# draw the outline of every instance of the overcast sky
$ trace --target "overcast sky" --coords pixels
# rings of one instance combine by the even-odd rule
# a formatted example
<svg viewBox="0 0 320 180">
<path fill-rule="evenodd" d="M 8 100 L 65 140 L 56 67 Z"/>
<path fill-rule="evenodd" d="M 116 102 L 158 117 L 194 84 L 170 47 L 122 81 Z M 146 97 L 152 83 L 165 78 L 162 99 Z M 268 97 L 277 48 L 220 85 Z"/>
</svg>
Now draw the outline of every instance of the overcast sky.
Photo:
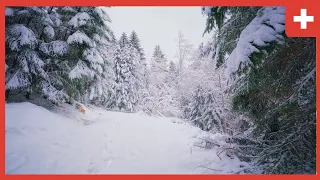
<svg viewBox="0 0 320 180">
<path fill-rule="evenodd" d="M 118 40 L 123 32 L 125 32 L 129 35 L 134 29 L 136 31 L 141 42 L 141 44 L 145 51 L 147 58 L 151 57 L 155 45 L 159 44 L 168 59 L 169 60 L 173 59 L 176 51 L 176 40 L 179 30 L 181 30 L 189 41 L 197 47 L 204 39 L 202 36 L 205 26 L 205 18 L 201 13 L 201 7 L 112 7 L 107 9 L 109 15 L 112 20 L 112 22 L 110 26 Z"/>
</svg>

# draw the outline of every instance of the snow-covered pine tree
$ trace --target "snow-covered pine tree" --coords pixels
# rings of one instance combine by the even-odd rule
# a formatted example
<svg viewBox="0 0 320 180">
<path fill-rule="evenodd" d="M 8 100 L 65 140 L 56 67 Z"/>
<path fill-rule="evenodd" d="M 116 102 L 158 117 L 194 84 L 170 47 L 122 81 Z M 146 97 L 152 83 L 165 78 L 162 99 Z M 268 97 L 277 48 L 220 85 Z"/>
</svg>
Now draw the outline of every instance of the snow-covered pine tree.
<svg viewBox="0 0 320 180">
<path fill-rule="evenodd" d="M 219 133 L 223 132 L 223 120 L 221 116 L 222 116 L 222 110 L 217 103 L 217 102 L 214 96 L 216 92 L 210 91 L 210 90 L 207 92 L 205 92 L 205 96 L 203 110 L 202 109 L 203 113 L 202 118 L 199 120 L 202 125 L 204 131 L 211 131 L 216 133 L 218 132 Z"/>
<path fill-rule="evenodd" d="M 115 49 L 114 56 L 114 64 L 113 68 L 114 72 L 114 81 L 112 85 L 113 92 L 107 106 L 111 108 L 121 109 L 126 107 L 125 106 L 126 102 L 125 101 L 121 95 L 125 93 L 125 90 L 121 89 L 124 88 L 123 84 L 125 83 L 122 74 L 125 70 L 127 71 L 129 70 L 124 69 L 125 63 L 122 56 L 122 52 L 120 46 L 121 45 L 117 45 Z"/>
<path fill-rule="evenodd" d="M 54 102 L 58 102 L 66 100 L 70 98 L 83 101 L 102 95 L 100 86 L 105 65 L 108 60 L 106 58 L 106 52 L 114 38 L 112 31 L 108 28 L 107 24 L 110 20 L 105 11 L 102 7 L 15 7 L 13 8 L 8 8 L 6 14 L 11 17 L 6 19 L 7 57 L 6 55 L 7 69 L 6 77 L 7 90 L 21 88 L 30 93 L 41 95 Z M 23 66 L 19 65 L 20 59 Z"/>
<path fill-rule="evenodd" d="M 177 73 L 177 69 L 176 64 L 172 61 L 170 61 L 169 66 L 169 72 L 173 73 L 171 74 L 176 74 Z"/>
<path fill-rule="evenodd" d="M 165 56 L 160 47 L 160 45 L 156 45 L 153 52 L 153 56 L 151 57 L 155 58 L 159 58 L 164 59 L 165 57 Z"/>
<path fill-rule="evenodd" d="M 195 57 L 198 59 L 203 59 L 205 56 L 204 48 L 204 44 L 205 43 L 201 42 L 198 47 L 197 51 L 196 52 L 197 56 Z"/>
<path fill-rule="evenodd" d="M 129 46 L 130 44 L 130 42 L 126 33 L 122 33 L 121 38 L 120 36 L 119 42 L 120 48 L 124 48 L 125 46 Z"/>
<path fill-rule="evenodd" d="M 138 98 L 138 92 L 140 85 L 139 73 L 137 67 L 140 58 L 135 48 L 130 45 L 129 41 L 122 41 L 127 37 L 124 33 L 119 40 L 119 45 L 116 47 L 114 55 L 114 68 L 113 66 L 115 78 L 113 86 L 113 93 L 108 106 L 111 108 L 123 111 L 127 111 L 132 112 L 137 110 Z M 128 44 L 122 44 L 126 42 Z"/>
<path fill-rule="evenodd" d="M 136 90 L 138 93 L 141 89 L 145 88 L 145 76 L 144 65 L 142 64 L 141 63 L 140 53 L 130 44 L 127 46 L 130 57 L 130 61 L 129 61 L 131 65 L 132 69 L 132 74 L 135 86 L 136 86 Z"/>
<path fill-rule="evenodd" d="M 146 88 L 147 81 L 146 78 L 147 68 L 147 64 L 143 48 L 141 47 L 140 40 L 138 37 L 137 33 L 134 31 L 132 31 L 131 35 L 130 33 L 130 38 L 129 40 L 132 47 L 136 50 L 140 57 L 140 59 L 137 66 L 138 66 L 139 78 L 141 81 L 142 88 L 141 86 L 140 89 L 145 88 Z"/>
<path fill-rule="evenodd" d="M 48 99 L 54 102 L 58 102 L 63 100 L 68 96 L 60 90 L 62 89 L 57 88 L 52 81 L 46 71 L 46 67 L 45 60 L 40 51 L 42 43 L 46 43 L 52 41 L 55 37 L 55 33 L 53 28 L 55 24 L 50 18 L 50 15 L 52 11 L 52 7 L 6 7 L 6 63 L 7 67 L 6 74 L 6 94 L 8 98 L 9 91 L 19 89 L 27 93 L 27 99 L 31 93 L 44 96 Z M 67 47 L 57 43 L 54 46 L 60 48 L 58 53 L 63 54 L 67 52 Z"/>
<path fill-rule="evenodd" d="M 141 47 L 140 40 L 138 37 L 137 33 L 135 31 L 131 31 L 133 32 L 130 35 L 130 40 L 131 44 L 138 52 L 140 56 L 141 62 L 141 64 L 144 64 L 146 59 L 145 56 L 143 48 Z"/>
<path fill-rule="evenodd" d="M 159 90 L 161 87 L 165 82 L 166 77 L 168 72 L 168 69 L 167 60 L 159 45 L 156 45 L 154 49 L 152 61 L 151 59 L 151 65 L 150 70 L 151 68 L 150 75 L 150 81 L 148 82 L 158 84 L 159 88 L 158 86 Z"/>
<path fill-rule="evenodd" d="M 178 71 L 176 65 L 173 61 L 170 61 L 169 66 L 168 72 L 168 76 L 166 82 L 169 85 L 174 88 L 176 88 L 176 86 L 178 82 L 177 83 L 178 79 Z"/>
<path fill-rule="evenodd" d="M 203 14 L 207 14 L 207 21 L 206 28 L 204 33 L 208 33 L 214 30 L 214 34 L 212 40 L 207 44 L 210 46 L 205 47 L 204 52 L 206 56 L 211 56 L 215 61 L 217 69 L 223 64 L 228 55 L 230 55 L 237 43 L 240 32 L 249 24 L 251 20 L 256 17 L 256 13 L 261 9 L 261 7 L 250 6 L 246 7 L 202 7 Z"/>
<path fill-rule="evenodd" d="M 193 93 L 192 96 L 191 100 L 189 104 L 188 108 L 185 109 L 185 116 L 192 121 L 194 125 L 199 127 L 202 129 L 204 129 L 204 125 L 202 121 L 201 120 L 203 116 L 204 108 L 205 104 L 204 91 L 202 87 L 200 86 L 198 86 Z"/>
<path fill-rule="evenodd" d="M 71 69 L 68 75 L 69 80 L 62 78 L 66 83 L 64 84 L 71 84 L 67 94 L 72 94 L 75 99 L 85 102 L 91 101 L 100 97 L 103 92 L 102 82 L 105 64 L 108 63 L 107 56 L 105 53 L 114 41 L 114 36 L 107 24 L 111 21 L 103 7 L 58 7 L 57 11 L 61 15 L 62 23 L 59 30 L 63 37 L 67 42 L 70 48 L 67 59 L 67 66 Z"/>
<path fill-rule="evenodd" d="M 101 85 L 102 90 L 102 94 L 100 96 L 96 96 L 91 100 L 91 104 L 92 103 L 99 106 L 108 107 L 108 104 L 112 94 L 114 92 L 112 87 L 114 83 L 115 77 L 114 79 L 115 76 L 113 66 L 114 68 L 114 53 L 117 46 L 116 47 L 116 43 L 113 43 L 106 48 L 104 48 L 104 52 L 102 53 L 107 61 L 105 61 L 104 68 L 103 67 L 104 70 L 102 74 Z"/>
</svg>

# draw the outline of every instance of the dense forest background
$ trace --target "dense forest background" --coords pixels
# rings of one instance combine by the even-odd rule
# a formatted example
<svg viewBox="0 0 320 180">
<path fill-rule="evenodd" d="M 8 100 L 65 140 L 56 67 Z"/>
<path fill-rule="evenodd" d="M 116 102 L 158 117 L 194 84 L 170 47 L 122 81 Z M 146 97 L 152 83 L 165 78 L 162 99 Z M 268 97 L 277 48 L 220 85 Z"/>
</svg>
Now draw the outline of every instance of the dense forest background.
<svg viewBox="0 0 320 180">
<path fill-rule="evenodd" d="M 137 33 L 133 29 L 131 34 L 124 33 L 117 40 L 109 27 L 111 20 L 107 13 L 108 8 L 104 7 L 6 7 L 6 102 L 28 101 L 49 108 L 64 103 L 73 104 L 77 103 L 90 104 L 112 110 L 127 112 L 136 112 L 141 111 L 153 116 L 176 117 L 186 119 L 203 130 L 223 134 L 227 137 L 225 151 L 228 156 L 236 156 L 243 161 L 253 164 L 251 173 L 259 172 L 271 174 L 315 173 L 316 157 L 316 139 L 315 66 L 316 62 L 315 45 L 315 38 L 290 38 L 285 35 L 285 7 L 202 7 L 203 15 L 207 17 L 207 22 L 204 26 L 204 33 L 210 33 L 212 37 L 209 42 L 204 42 L 198 45 L 190 44 L 182 32 L 177 33 L 177 62 L 167 59 L 160 46 L 155 46 L 152 59 L 146 58 Z"/>
</svg>

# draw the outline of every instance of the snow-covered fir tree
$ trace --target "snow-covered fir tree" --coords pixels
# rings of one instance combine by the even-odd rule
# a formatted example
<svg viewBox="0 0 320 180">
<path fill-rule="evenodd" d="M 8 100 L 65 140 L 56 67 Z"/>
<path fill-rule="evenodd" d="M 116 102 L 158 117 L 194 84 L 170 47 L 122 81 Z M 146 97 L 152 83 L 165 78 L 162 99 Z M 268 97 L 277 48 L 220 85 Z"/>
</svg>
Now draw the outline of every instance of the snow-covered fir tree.
<svg viewBox="0 0 320 180">
<path fill-rule="evenodd" d="M 22 88 L 29 93 L 41 95 L 54 102 L 69 101 L 72 99 L 85 102 L 102 95 L 102 90 L 101 83 L 105 65 L 111 59 L 106 59 L 108 55 L 106 53 L 111 46 L 114 40 L 114 36 L 107 24 L 111 21 L 103 7 L 14 7 L 9 9 L 7 15 L 11 17 L 6 22 L 8 25 L 6 29 L 8 42 L 7 47 L 15 51 L 19 51 L 23 52 L 20 57 L 26 61 L 23 75 L 21 70 L 14 72 L 15 67 L 11 67 L 11 58 L 16 59 L 8 53 L 6 59 L 8 65 L 7 80 L 7 90 L 11 89 Z M 29 50 L 21 50 L 27 46 Z M 32 71 L 26 69 L 26 66 L 34 66 L 28 68 Z M 33 61 L 38 61 L 33 65 Z M 10 79 L 14 77 L 19 79 Z M 13 85 L 14 80 L 16 85 Z M 15 56 L 18 54 L 14 52 Z"/>
<path fill-rule="evenodd" d="M 178 70 L 175 63 L 172 61 L 170 61 L 168 70 L 168 74 L 166 82 L 172 87 L 175 87 L 176 88 L 178 81 Z"/>
<path fill-rule="evenodd" d="M 141 82 L 138 70 L 139 71 L 138 67 L 140 58 L 135 48 L 132 47 L 128 40 L 127 44 L 122 44 L 126 41 L 122 41 L 127 37 L 124 33 L 119 40 L 119 45 L 116 47 L 114 55 L 114 68 L 113 66 L 115 78 L 114 83 L 112 86 L 113 92 L 111 99 L 110 97 L 109 107 L 120 110 L 133 112 L 137 110 L 138 100 L 138 91 L 141 86 Z"/>
<path fill-rule="evenodd" d="M 69 62 L 71 69 L 69 76 L 73 83 L 75 83 L 84 90 L 80 93 L 82 101 L 87 101 L 102 95 L 102 89 L 101 84 L 104 64 L 106 60 L 103 52 L 110 42 L 114 41 L 114 37 L 107 25 L 109 18 L 104 9 L 97 7 L 70 7 L 66 11 L 65 7 L 61 9 L 62 12 L 67 11 L 69 16 L 69 14 L 73 14 L 66 24 L 71 35 L 67 38 L 67 42 L 70 46 L 70 51 L 73 61 Z"/>
<path fill-rule="evenodd" d="M 223 112 L 223 100 L 221 103 L 221 98 L 224 98 L 221 94 L 223 90 L 218 87 L 218 79 L 210 74 L 208 70 L 205 74 L 209 76 L 209 78 L 200 78 L 206 76 L 204 75 L 195 78 L 199 81 L 203 81 L 203 83 L 198 83 L 198 85 L 193 87 L 184 85 L 180 87 L 185 88 L 192 93 L 191 98 L 187 100 L 188 104 L 184 108 L 185 117 L 193 122 L 197 126 L 206 131 L 211 131 L 216 133 L 220 133 L 224 132 L 225 127 L 225 116 L 226 112 Z M 186 71 L 190 73 L 190 70 Z"/>
<path fill-rule="evenodd" d="M 195 59 L 201 59 L 205 58 L 205 49 L 204 44 L 205 43 L 201 42 L 198 47 L 196 51 L 194 56 L 192 57 Z"/>
<path fill-rule="evenodd" d="M 141 84 L 143 86 L 139 88 L 146 88 L 147 80 L 146 74 L 147 72 L 147 64 L 143 48 L 141 47 L 140 40 L 138 37 L 137 33 L 134 31 L 132 31 L 131 35 L 130 33 L 130 38 L 129 40 L 132 47 L 136 50 L 140 57 L 140 59 L 137 66 L 138 66 L 139 78 L 141 80 Z"/>
<path fill-rule="evenodd" d="M 130 43 L 129 39 L 126 33 L 122 33 L 122 34 L 119 40 L 119 44 L 121 48 L 125 48 L 123 47 L 128 46 L 130 45 Z"/>
<path fill-rule="evenodd" d="M 191 120 L 194 124 L 202 129 L 204 128 L 203 125 L 200 120 L 202 118 L 203 114 L 203 106 L 205 105 L 204 92 L 203 88 L 200 86 L 198 86 L 195 90 L 192 95 L 191 101 L 189 105 L 185 110 L 186 117 Z"/>
<path fill-rule="evenodd" d="M 141 64 L 144 64 L 146 59 L 145 56 L 143 48 L 141 47 L 140 40 L 138 37 L 137 33 L 135 31 L 132 31 L 131 35 L 130 33 L 130 42 L 131 44 L 138 52 L 140 54 Z"/>
<path fill-rule="evenodd" d="M 26 93 L 27 98 L 29 98 L 30 94 L 39 94 L 54 102 L 58 102 L 64 100 L 67 96 L 53 81 L 47 71 L 46 62 L 47 60 L 45 56 L 41 51 L 44 43 L 50 43 L 52 51 L 46 53 L 51 53 L 57 56 L 63 55 L 67 53 L 68 47 L 67 43 L 60 41 L 53 41 L 55 38 L 54 26 L 56 25 L 51 19 L 50 13 L 52 13 L 52 8 L 42 7 L 6 7 L 6 64 L 7 68 L 6 73 L 6 91 L 7 98 L 10 93 L 10 90 L 19 90 Z"/>
<path fill-rule="evenodd" d="M 165 56 L 160 47 L 160 45 L 156 45 L 153 52 L 153 56 L 151 57 L 156 58 L 165 58 Z"/>
<path fill-rule="evenodd" d="M 215 92 L 211 91 L 209 91 L 205 93 L 205 98 L 204 103 L 203 112 L 202 116 L 199 121 L 201 122 L 203 130 L 208 131 L 212 131 L 216 133 L 219 132 L 219 133 L 223 132 L 223 120 L 221 116 L 222 116 L 222 109 L 220 109 L 215 98 Z"/>
</svg>

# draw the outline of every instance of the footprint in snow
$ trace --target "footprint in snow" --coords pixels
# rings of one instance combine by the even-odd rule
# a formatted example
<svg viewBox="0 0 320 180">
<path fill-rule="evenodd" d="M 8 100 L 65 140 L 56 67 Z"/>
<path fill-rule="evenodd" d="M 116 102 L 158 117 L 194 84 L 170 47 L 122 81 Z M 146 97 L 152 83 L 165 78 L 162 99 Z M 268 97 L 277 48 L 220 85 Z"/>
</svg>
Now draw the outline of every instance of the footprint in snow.
<svg viewBox="0 0 320 180">
<path fill-rule="evenodd" d="M 5 162 L 6 166 L 5 168 L 6 170 L 6 174 L 9 174 L 18 172 L 20 168 L 23 168 L 29 161 L 29 157 L 27 156 L 23 153 L 8 153 L 10 154 L 6 154 L 6 158 Z"/>
<path fill-rule="evenodd" d="M 98 174 L 100 172 L 99 169 L 99 165 L 94 162 L 90 162 L 89 167 L 87 171 L 89 174 Z"/>
<path fill-rule="evenodd" d="M 113 155 L 112 151 L 108 150 L 107 145 L 108 144 L 105 144 L 102 151 L 103 155 L 102 153 L 104 162 L 106 165 L 106 167 L 109 167 L 111 165 L 113 157 L 111 156 Z"/>
<path fill-rule="evenodd" d="M 19 129 L 11 127 L 10 127 L 5 130 L 5 134 L 10 134 L 19 135 L 23 135 L 23 132 Z"/>
<path fill-rule="evenodd" d="M 108 168 L 111 164 L 113 160 L 111 158 L 109 159 L 104 159 L 106 166 L 104 167 Z"/>
</svg>

